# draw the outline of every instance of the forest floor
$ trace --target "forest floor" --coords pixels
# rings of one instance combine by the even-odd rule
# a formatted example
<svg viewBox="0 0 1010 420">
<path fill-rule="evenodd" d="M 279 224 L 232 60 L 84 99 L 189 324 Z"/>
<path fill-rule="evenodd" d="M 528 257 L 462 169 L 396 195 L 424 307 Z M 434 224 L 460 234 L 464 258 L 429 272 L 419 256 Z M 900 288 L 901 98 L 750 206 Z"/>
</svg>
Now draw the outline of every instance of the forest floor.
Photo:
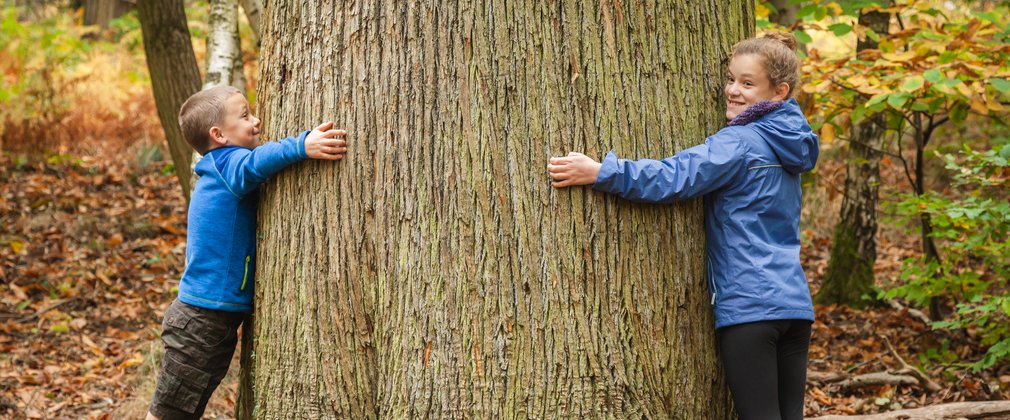
<svg viewBox="0 0 1010 420">
<path fill-rule="evenodd" d="M 152 148 L 140 146 L 114 158 L 57 156 L 33 163 L 0 156 L 0 418 L 141 418 L 152 393 L 161 350 L 158 338 L 162 314 L 175 295 L 184 260 L 186 221 L 184 200 L 170 171 Z M 970 333 L 935 332 L 907 311 L 885 307 L 862 310 L 818 306 L 808 369 L 813 374 L 859 374 L 898 370 L 904 362 L 925 368 L 923 373 L 941 386 L 935 393 L 914 385 L 844 388 L 839 383 L 811 379 L 807 386 L 806 416 L 865 413 L 959 401 L 1006 399 L 1010 385 L 1010 366 L 974 373 L 964 365 L 979 359 L 984 351 Z M 814 293 L 827 264 L 831 234 L 839 199 L 820 186 L 841 185 L 845 170 L 838 159 L 821 160 L 817 185 L 806 199 L 803 260 Z M 897 279 L 903 259 L 918 254 L 915 235 L 882 223 L 876 270 L 879 279 Z M 230 376 L 213 397 L 205 418 L 230 418 L 235 403 L 237 365 L 233 363 Z"/>
</svg>

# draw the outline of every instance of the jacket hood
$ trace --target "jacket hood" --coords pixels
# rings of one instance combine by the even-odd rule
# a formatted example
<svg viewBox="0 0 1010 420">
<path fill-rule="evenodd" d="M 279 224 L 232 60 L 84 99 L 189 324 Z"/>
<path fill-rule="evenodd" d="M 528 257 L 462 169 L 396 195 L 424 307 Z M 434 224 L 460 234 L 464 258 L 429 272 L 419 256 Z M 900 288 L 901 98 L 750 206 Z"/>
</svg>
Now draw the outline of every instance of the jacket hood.
<svg viewBox="0 0 1010 420">
<path fill-rule="evenodd" d="M 819 144 L 817 135 L 813 132 L 795 99 L 791 98 L 749 126 L 755 130 L 761 135 L 772 150 L 785 170 L 794 174 L 811 170 L 815 166 L 819 153 Z"/>
</svg>

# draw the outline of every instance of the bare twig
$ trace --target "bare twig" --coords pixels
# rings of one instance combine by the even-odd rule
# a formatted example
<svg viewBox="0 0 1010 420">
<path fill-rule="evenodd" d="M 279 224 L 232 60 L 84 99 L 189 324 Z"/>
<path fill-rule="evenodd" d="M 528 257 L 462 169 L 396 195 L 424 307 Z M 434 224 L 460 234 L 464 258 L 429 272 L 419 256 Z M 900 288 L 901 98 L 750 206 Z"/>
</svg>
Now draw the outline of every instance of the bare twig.
<svg viewBox="0 0 1010 420">
<path fill-rule="evenodd" d="M 918 379 L 921 385 L 929 392 L 936 392 L 942 389 L 942 387 L 915 367 L 910 365 L 900 356 L 886 336 L 880 335 L 879 337 L 884 341 L 888 349 L 901 365 L 903 367 L 895 373 L 903 374 L 910 374 Z"/>
<path fill-rule="evenodd" d="M 919 379 L 911 375 L 895 374 L 888 372 L 874 372 L 870 373 L 854 376 L 839 383 L 842 388 L 850 389 L 868 386 L 891 385 L 920 385 Z"/>
<path fill-rule="evenodd" d="M 912 308 L 906 307 L 899 302 L 895 300 L 891 299 L 886 301 L 891 307 L 900 311 L 907 311 L 909 315 L 927 325 L 931 324 L 929 317 L 919 310 Z"/>
<path fill-rule="evenodd" d="M 62 305 L 67 303 L 76 299 L 77 298 L 70 298 L 56 301 L 40 309 L 33 314 L 23 317 L 17 320 L 17 322 L 28 322 L 33 320 L 39 317 L 43 314 Z"/>
</svg>

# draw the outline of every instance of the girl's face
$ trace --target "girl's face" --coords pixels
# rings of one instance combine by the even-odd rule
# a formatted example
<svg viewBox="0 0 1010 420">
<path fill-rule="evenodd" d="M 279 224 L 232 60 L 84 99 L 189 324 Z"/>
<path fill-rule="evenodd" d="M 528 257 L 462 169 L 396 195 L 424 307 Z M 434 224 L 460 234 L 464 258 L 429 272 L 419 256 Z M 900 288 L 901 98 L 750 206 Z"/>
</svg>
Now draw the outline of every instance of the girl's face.
<svg viewBox="0 0 1010 420">
<path fill-rule="evenodd" d="M 754 54 L 746 54 L 733 57 L 728 67 L 726 83 L 724 90 L 727 103 L 726 118 L 731 120 L 755 103 L 765 100 L 773 100 L 777 101 L 784 100 L 789 91 L 788 83 L 783 82 L 776 86 L 772 85 L 764 69 L 761 56 Z"/>
</svg>

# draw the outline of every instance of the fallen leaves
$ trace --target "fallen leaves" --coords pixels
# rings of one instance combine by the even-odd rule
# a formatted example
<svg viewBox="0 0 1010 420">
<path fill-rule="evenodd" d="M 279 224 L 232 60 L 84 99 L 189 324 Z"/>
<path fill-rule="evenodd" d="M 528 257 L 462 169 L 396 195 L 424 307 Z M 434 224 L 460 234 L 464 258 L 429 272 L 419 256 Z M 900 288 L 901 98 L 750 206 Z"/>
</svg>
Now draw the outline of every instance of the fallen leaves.
<svg viewBox="0 0 1010 420">
<path fill-rule="evenodd" d="M 185 238 L 185 204 L 173 175 L 163 175 L 157 166 L 145 170 L 127 166 L 119 160 L 59 159 L 16 168 L 9 158 L 0 158 L 0 225 L 6 228 L 0 236 L 0 351 L 0 417 L 51 418 L 109 418 L 114 409 L 134 391 L 130 384 L 157 334 L 161 311 L 172 301 L 184 260 Z"/>
</svg>

